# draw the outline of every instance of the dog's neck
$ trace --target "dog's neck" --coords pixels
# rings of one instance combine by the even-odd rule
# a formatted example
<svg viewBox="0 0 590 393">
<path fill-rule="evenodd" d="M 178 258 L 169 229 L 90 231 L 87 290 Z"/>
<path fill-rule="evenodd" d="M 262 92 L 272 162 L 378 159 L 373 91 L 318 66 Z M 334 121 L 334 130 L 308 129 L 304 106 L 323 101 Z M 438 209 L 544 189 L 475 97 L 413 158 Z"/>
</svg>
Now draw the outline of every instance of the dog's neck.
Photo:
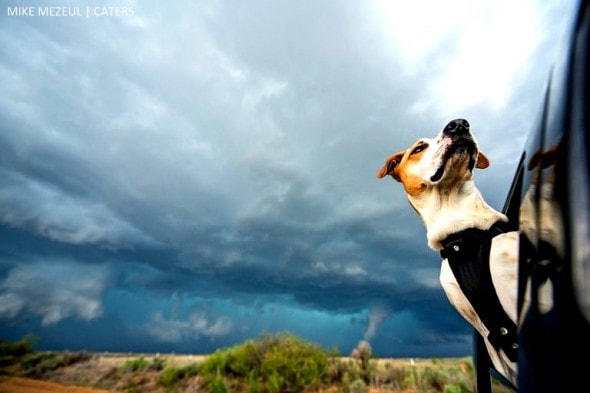
<svg viewBox="0 0 590 393">
<path fill-rule="evenodd" d="M 474 182 L 471 178 L 459 187 L 442 187 L 438 185 L 432 186 L 417 197 L 409 196 L 410 203 L 418 213 L 426 227 L 428 244 L 434 250 L 442 249 L 442 241 L 450 235 L 468 228 L 476 228 L 486 230 L 494 223 L 500 220 L 508 221 L 506 216 L 494 209 L 485 202 L 480 192 L 475 186 Z"/>
</svg>

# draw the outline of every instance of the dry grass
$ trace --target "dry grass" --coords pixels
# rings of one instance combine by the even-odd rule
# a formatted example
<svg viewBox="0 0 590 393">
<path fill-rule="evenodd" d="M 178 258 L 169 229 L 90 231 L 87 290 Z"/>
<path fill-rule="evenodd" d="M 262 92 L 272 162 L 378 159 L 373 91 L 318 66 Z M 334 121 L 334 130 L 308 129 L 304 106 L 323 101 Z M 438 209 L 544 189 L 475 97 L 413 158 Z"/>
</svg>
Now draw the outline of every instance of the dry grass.
<svg viewBox="0 0 590 393">
<path fill-rule="evenodd" d="M 154 363 L 154 359 L 164 362 L 166 367 L 182 368 L 200 363 L 205 359 L 207 355 L 150 354 L 108 353 L 89 353 L 87 359 L 64 367 L 60 367 L 36 378 L 66 386 L 78 385 L 87 389 L 93 388 L 114 392 L 159 393 L 167 391 L 158 382 L 161 371 L 148 368 L 141 371 L 131 371 L 125 366 L 141 358 L 149 365 Z M 420 375 L 425 370 L 441 371 L 453 369 L 455 373 L 462 374 L 461 380 L 473 380 L 473 372 L 471 358 L 446 358 L 442 359 L 424 358 L 388 358 L 370 359 L 375 368 L 374 381 L 362 393 L 420 393 L 420 390 L 391 382 L 393 377 L 401 374 L 407 377 L 413 374 Z M 183 381 L 171 391 L 178 392 L 185 392 L 194 391 L 199 385 L 199 376 L 195 376 Z M 314 393 L 340 393 L 344 391 L 342 386 L 333 386 Z M 49 385 L 42 388 L 47 390 L 22 390 L 23 393 L 52 392 L 58 392 Z M 0 391 L 10 391 L 5 378 L 4 387 L 0 387 Z M 340 359 L 345 362 L 355 362 L 353 358 L 344 357 Z M 85 392 L 89 390 L 79 390 Z"/>
<path fill-rule="evenodd" d="M 160 359 L 165 361 L 167 365 L 178 367 L 182 367 L 203 361 L 206 357 L 206 355 L 188 355 L 166 354 L 162 354 L 158 353 L 154 354 L 135 354 L 113 353 L 101 353 L 95 355 L 98 359 L 98 363 L 101 365 L 113 367 L 122 367 L 127 362 L 135 360 L 140 357 L 142 357 L 150 363 L 155 359 Z"/>
</svg>

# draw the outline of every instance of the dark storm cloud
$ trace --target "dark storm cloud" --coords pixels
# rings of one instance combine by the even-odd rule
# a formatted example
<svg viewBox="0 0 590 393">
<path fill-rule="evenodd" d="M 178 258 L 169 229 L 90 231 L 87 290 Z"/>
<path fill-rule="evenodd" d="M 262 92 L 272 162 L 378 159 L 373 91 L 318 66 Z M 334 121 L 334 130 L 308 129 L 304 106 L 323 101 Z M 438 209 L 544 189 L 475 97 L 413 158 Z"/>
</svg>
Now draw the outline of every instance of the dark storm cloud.
<svg viewBox="0 0 590 393">
<path fill-rule="evenodd" d="M 331 1 L 315 2 L 136 2 L 120 0 L 118 6 L 133 7 L 134 16 L 49 19 L 9 17 L 5 9 L 23 2 L 3 4 L 0 29 L 0 229 L 0 315 L 3 335 L 15 337 L 31 331 L 43 336 L 46 347 L 156 351 L 205 351 L 256 335 L 263 330 L 290 330 L 346 351 L 364 337 L 372 339 L 381 354 L 442 356 L 470 351 L 470 330 L 451 309 L 438 283 L 439 256 L 427 248 L 423 226 L 406 201 L 400 185 L 390 179 L 376 180 L 375 175 L 387 156 L 424 136 L 433 136 L 451 117 L 468 117 L 484 150 L 492 160 L 492 168 L 475 174 L 483 193 L 494 207 L 501 208 L 520 149 L 537 108 L 552 57 L 547 55 L 564 22 L 548 24 L 566 14 L 567 6 L 543 8 L 534 1 L 499 7 L 506 15 L 489 14 L 459 1 L 415 20 L 416 6 L 397 8 L 386 2 Z M 93 344 L 75 333 L 82 329 L 93 332 Z M 443 13 L 453 11 L 456 19 L 437 24 Z M 511 6 L 530 17 L 509 14 Z M 96 5 L 90 2 L 70 2 L 75 6 Z M 496 61 L 510 55 L 512 62 Z"/>
</svg>

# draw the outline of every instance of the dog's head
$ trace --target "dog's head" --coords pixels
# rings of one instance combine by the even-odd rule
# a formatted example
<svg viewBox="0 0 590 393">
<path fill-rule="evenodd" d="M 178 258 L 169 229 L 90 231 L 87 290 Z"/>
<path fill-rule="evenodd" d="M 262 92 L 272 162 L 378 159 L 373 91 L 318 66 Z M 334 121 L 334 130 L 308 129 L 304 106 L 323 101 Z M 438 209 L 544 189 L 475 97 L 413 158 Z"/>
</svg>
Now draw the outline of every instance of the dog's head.
<svg viewBox="0 0 590 393">
<path fill-rule="evenodd" d="M 402 183 L 409 196 L 416 197 L 433 186 L 450 187 L 471 178 L 473 168 L 486 168 L 490 165 L 488 158 L 478 150 L 478 146 L 470 131 L 470 126 L 466 119 L 455 119 L 447 124 L 440 132 L 436 138 L 429 139 L 425 138 L 421 139 L 408 149 L 397 153 L 389 157 L 384 165 L 377 173 L 377 178 L 382 178 L 388 175 Z"/>
</svg>

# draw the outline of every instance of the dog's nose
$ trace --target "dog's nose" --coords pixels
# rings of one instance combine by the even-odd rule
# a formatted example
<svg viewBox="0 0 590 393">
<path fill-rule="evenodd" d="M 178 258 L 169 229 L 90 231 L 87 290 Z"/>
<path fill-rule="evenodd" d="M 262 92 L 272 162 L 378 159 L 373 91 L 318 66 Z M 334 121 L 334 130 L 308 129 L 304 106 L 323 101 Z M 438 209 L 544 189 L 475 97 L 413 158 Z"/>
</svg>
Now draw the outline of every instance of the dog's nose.
<svg viewBox="0 0 590 393">
<path fill-rule="evenodd" d="M 453 134 L 458 135 L 466 133 L 469 131 L 470 126 L 468 121 L 464 119 L 456 119 L 451 121 L 446 125 L 446 126 L 443 131 L 443 133 L 448 134 Z"/>
</svg>

